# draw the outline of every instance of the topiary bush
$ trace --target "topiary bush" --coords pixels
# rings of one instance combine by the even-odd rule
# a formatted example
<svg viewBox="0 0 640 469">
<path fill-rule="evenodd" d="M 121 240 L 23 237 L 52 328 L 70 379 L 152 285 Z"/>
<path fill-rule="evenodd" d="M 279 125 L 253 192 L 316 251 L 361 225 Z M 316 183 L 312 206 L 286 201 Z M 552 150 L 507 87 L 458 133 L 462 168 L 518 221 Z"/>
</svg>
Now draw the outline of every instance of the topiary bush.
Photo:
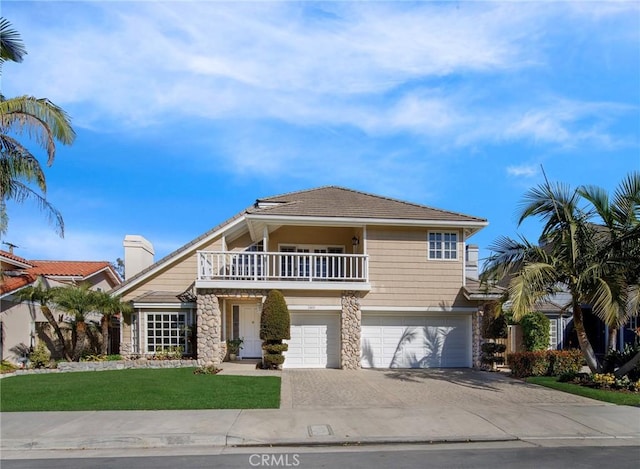
<svg viewBox="0 0 640 469">
<path fill-rule="evenodd" d="M 481 344 L 482 355 L 481 359 L 482 363 L 486 364 L 490 366 L 492 371 L 496 369 L 496 365 L 504 363 L 504 358 L 500 356 L 495 355 L 504 353 L 506 349 L 506 345 L 489 342 Z"/>
<path fill-rule="evenodd" d="M 271 290 L 268 294 L 262 309 L 260 328 L 260 337 L 263 341 L 263 364 L 264 368 L 277 368 L 283 363 L 285 358 L 281 353 L 288 350 L 288 345 L 281 342 L 285 339 L 290 339 L 290 315 L 283 294 L 277 290 Z"/>
<path fill-rule="evenodd" d="M 525 348 L 529 351 L 538 351 L 545 350 L 549 347 L 550 339 L 550 321 L 542 312 L 531 312 L 523 317 L 520 322 L 523 333 L 523 341 Z"/>
</svg>

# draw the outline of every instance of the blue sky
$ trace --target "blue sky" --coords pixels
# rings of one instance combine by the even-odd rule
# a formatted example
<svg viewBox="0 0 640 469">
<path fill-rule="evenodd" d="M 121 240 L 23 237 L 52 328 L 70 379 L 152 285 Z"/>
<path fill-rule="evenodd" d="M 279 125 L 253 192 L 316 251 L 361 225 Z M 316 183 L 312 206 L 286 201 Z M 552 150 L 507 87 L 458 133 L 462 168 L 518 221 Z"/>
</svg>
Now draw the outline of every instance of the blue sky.
<svg viewBox="0 0 640 469">
<path fill-rule="evenodd" d="M 70 113 L 78 138 L 72 147 L 59 147 L 54 165 L 47 169 L 48 199 L 62 212 L 66 225 L 65 239 L 60 239 L 35 206 L 9 204 L 10 224 L 4 240 L 19 245 L 16 253 L 30 259 L 110 260 L 123 256 L 122 240 L 126 234 L 142 234 L 154 244 L 158 259 L 265 196 L 326 185 L 337 185 L 486 218 L 490 225 L 469 240 L 481 247 L 481 257 L 497 236 L 522 234 L 535 240 L 540 226 L 533 221 L 516 228 L 516 207 L 527 189 L 543 181 L 542 165 L 550 180 L 573 185 L 597 184 L 611 191 L 628 172 L 640 169 L 640 4 L 636 2 L 267 2 L 174 1 L 36 2 L 3 0 L 2 13 L 21 34 L 29 52 L 22 64 L 6 63 L 2 71 L 2 93 L 8 97 L 26 94 L 50 99 Z"/>
</svg>

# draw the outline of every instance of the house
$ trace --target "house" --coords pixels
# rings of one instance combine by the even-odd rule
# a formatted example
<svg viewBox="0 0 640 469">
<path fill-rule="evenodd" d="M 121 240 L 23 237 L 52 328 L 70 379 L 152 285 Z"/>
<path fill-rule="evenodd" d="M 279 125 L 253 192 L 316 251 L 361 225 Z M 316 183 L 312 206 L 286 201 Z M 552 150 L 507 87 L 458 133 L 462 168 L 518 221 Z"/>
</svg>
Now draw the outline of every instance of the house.
<svg viewBox="0 0 640 469">
<path fill-rule="evenodd" d="M 0 323 L 1 359 L 17 363 L 24 362 L 30 350 L 34 348 L 38 339 L 47 340 L 46 331 L 48 324 L 38 305 L 27 302 L 20 302 L 15 295 L 26 286 L 40 284 L 47 288 L 72 284 L 89 283 L 94 290 L 109 291 L 120 283 L 121 279 L 109 262 L 103 261 L 67 261 L 45 260 L 28 260 L 6 251 L 0 250 Z M 53 310 L 54 317 L 59 317 L 59 313 Z"/>
<path fill-rule="evenodd" d="M 188 354 L 196 355 L 201 364 L 218 364 L 226 358 L 226 339 L 243 338 L 240 358 L 260 358 L 262 353 L 259 332 L 262 303 L 272 288 L 283 292 L 291 315 L 291 337 L 284 367 L 376 368 L 471 367 L 479 360 L 479 328 L 485 296 L 478 288 L 478 247 L 467 244 L 470 237 L 489 223 L 484 219 L 334 186 L 329 186 L 258 199 L 253 205 L 153 264 L 153 245 L 139 235 L 124 238 L 126 281 L 112 291 L 132 303 L 135 312 L 122 318 L 121 354 L 149 356 L 163 349 L 180 346 Z"/>
</svg>

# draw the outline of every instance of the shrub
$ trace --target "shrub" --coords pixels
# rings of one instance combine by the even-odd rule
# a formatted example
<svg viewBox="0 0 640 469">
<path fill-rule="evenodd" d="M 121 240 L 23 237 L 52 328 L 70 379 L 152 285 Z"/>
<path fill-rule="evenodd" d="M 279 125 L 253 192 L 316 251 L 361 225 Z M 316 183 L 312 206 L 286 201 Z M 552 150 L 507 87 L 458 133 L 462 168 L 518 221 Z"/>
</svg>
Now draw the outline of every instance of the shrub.
<svg viewBox="0 0 640 469">
<path fill-rule="evenodd" d="M 267 343 L 263 344 L 262 349 L 268 354 L 274 354 L 285 352 L 288 350 L 288 344 L 270 344 Z"/>
<path fill-rule="evenodd" d="M 39 342 L 37 345 L 35 350 L 29 354 L 29 359 L 33 368 L 44 368 L 48 366 L 50 362 L 51 355 L 49 351 L 45 346 L 44 342 Z"/>
<path fill-rule="evenodd" d="M 624 364 L 640 352 L 640 344 L 630 345 L 632 344 L 626 344 L 623 351 L 618 351 L 610 350 L 605 357 L 603 365 L 605 373 L 611 373 Z M 640 380 L 640 361 L 627 375 L 631 381 L 635 381 Z"/>
<path fill-rule="evenodd" d="M 166 348 L 162 348 L 155 353 L 151 359 L 158 360 L 178 360 L 182 358 L 184 351 L 182 346 L 171 346 Z"/>
<path fill-rule="evenodd" d="M 532 351 L 546 350 L 549 345 L 550 339 L 550 321 L 542 312 L 533 312 L 524 316 L 520 322 L 523 332 L 523 342 L 527 350 Z"/>
<path fill-rule="evenodd" d="M 290 339 L 290 315 L 283 294 L 277 290 L 271 290 L 268 294 L 262 309 L 260 328 L 260 338 L 265 341 L 277 341 L 285 339 Z"/>
<path fill-rule="evenodd" d="M 5 360 L 1 360 L 3 361 L 0 364 L 0 373 L 9 373 L 15 371 L 18 367 L 9 362 Z"/>
<path fill-rule="evenodd" d="M 263 366 L 266 368 L 277 368 L 283 363 L 285 358 L 281 353 L 287 350 L 287 345 L 282 343 L 282 339 L 290 339 L 290 315 L 284 297 L 280 291 L 276 290 L 271 290 L 268 294 L 262 309 L 260 329 L 260 338 L 264 341 L 263 348 L 266 352 L 263 357 Z"/>
<path fill-rule="evenodd" d="M 194 369 L 193 373 L 197 375 L 214 375 L 218 373 L 223 370 L 218 368 L 214 365 L 209 365 L 207 366 L 202 366 L 195 369 Z"/>
<path fill-rule="evenodd" d="M 565 374 L 572 373 L 577 374 L 584 363 L 584 359 L 580 350 L 575 350 L 557 351 L 553 350 L 547 351 L 550 361 L 551 374 L 554 376 L 559 376 Z"/>
<path fill-rule="evenodd" d="M 263 357 L 263 363 L 265 368 L 270 369 L 278 368 L 279 366 L 283 364 L 285 357 L 281 353 L 273 354 L 269 354 L 265 353 Z"/>
<path fill-rule="evenodd" d="M 481 349 L 483 353 L 481 359 L 482 363 L 490 365 L 492 370 L 495 368 L 495 365 L 504 363 L 504 358 L 500 356 L 495 355 L 503 353 L 506 349 L 506 345 L 491 342 L 487 342 L 482 344 Z"/>
<path fill-rule="evenodd" d="M 557 376 L 572 373 L 576 374 L 580 371 L 583 361 L 579 350 L 555 351 L 557 350 L 547 350 L 545 351 L 523 352 L 510 353 L 507 357 L 507 363 L 511 370 L 513 376 L 520 378 L 531 376 Z"/>
</svg>

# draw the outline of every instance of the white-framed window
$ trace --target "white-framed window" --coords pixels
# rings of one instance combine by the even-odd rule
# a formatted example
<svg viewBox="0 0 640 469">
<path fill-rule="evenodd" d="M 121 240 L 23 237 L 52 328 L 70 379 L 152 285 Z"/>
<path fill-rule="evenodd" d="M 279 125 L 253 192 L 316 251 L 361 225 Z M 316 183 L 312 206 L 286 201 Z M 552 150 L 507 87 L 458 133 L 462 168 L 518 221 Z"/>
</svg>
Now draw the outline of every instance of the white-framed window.
<svg viewBox="0 0 640 469">
<path fill-rule="evenodd" d="M 454 232 L 428 232 L 428 259 L 433 260 L 458 260 L 458 249 L 457 245 L 458 237 L 458 233 Z"/>
<path fill-rule="evenodd" d="M 172 348 L 181 347 L 186 354 L 190 353 L 189 346 L 189 327 L 188 318 L 189 314 L 186 312 L 157 312 L 147 313 L 146 318 L 146 353 L 155 353 Z"/>
</svg>

